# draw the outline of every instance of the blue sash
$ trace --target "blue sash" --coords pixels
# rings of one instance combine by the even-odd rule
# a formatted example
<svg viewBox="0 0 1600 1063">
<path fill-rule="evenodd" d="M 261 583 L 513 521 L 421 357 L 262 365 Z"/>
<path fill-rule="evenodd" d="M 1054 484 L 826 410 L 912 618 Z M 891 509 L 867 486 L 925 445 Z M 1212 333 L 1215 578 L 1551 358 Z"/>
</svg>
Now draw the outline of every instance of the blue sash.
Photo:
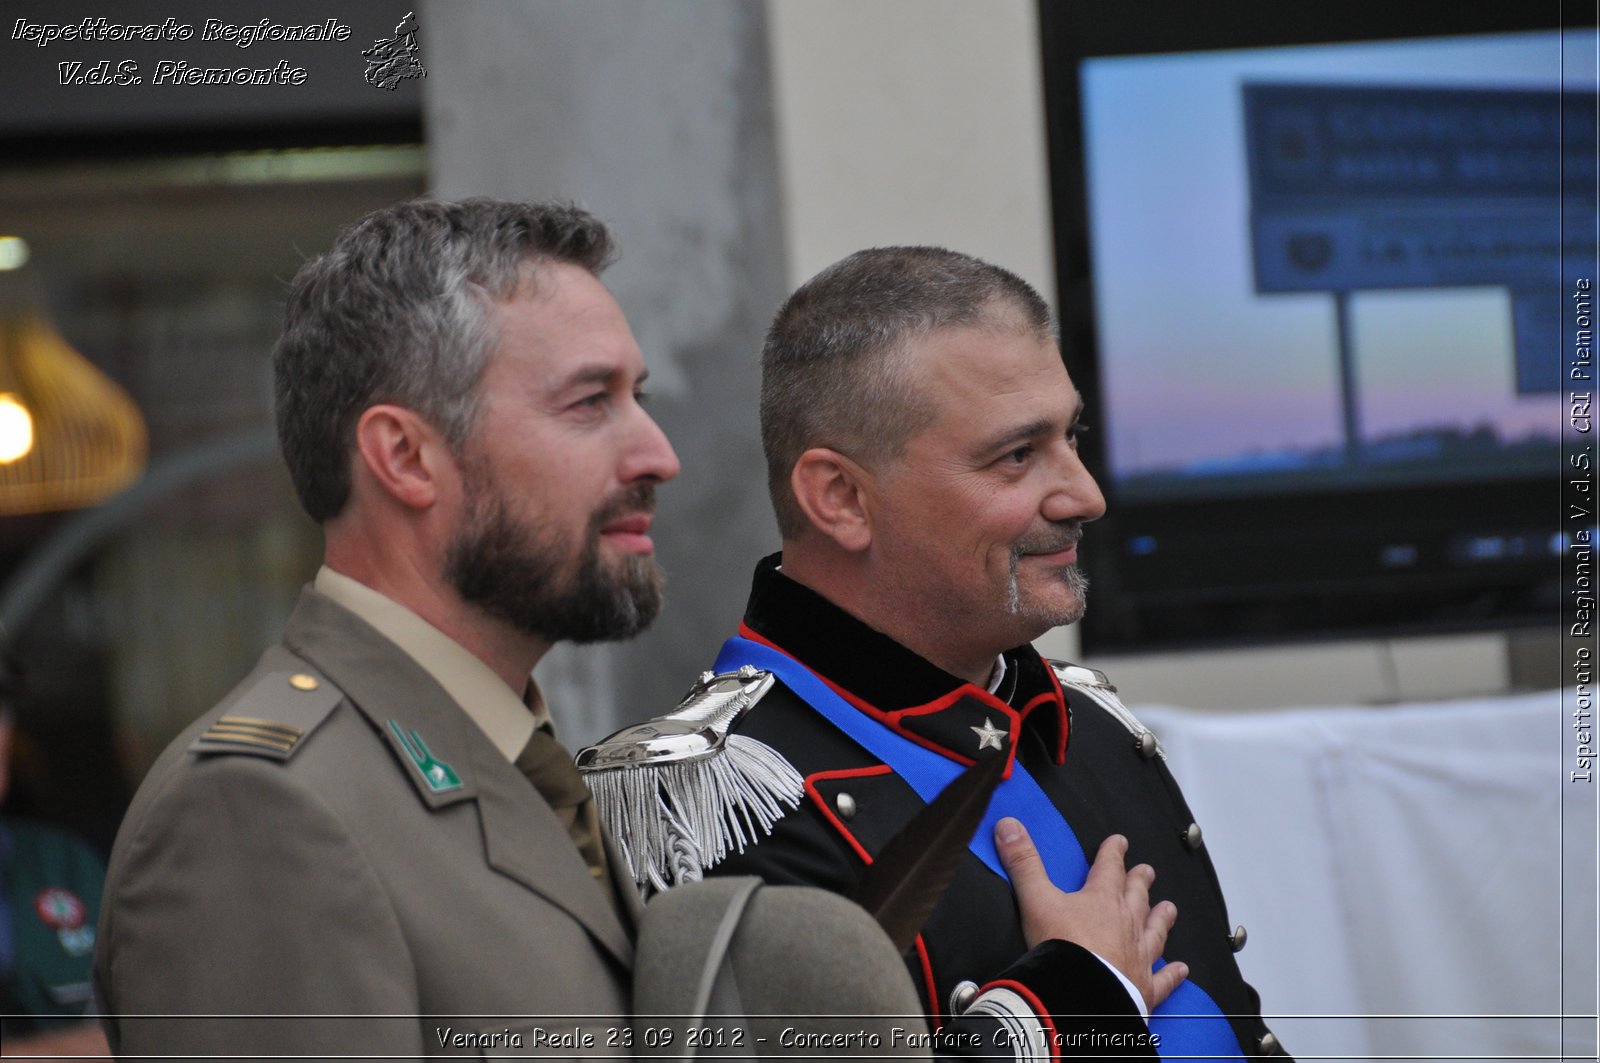
<svg viewBox="0 0 1600 1063">
<path fill-rule="evenodd" d="M 793 692 L 875 758 L 892 768 L 926 803 L 964 770 L 964 766 L 903 736 L 848 703 L 805 666 L 788 655 L 752 640 L 736 637 L 726 641 L 712 669 L 720 674 L 748 664 L 773 673 Z M 968 848 L 989 868 L 1009 883 L 992 839 L 998 819 L 1009 816 L 1022 820 L 1055 885 L 1070 892 L 1082 888 L 1090 866 L 1068 822 L 1016 759 L 1009 778 L 1001 782 Z M 1191 1058 L 1244 1059 L 1233 1030 L 1210 995 L 1188 978 L 1151 1013 L 1150 1031 L 1160 1036 L 1158 1051 L 1163 1061 Z"/>
</svg>

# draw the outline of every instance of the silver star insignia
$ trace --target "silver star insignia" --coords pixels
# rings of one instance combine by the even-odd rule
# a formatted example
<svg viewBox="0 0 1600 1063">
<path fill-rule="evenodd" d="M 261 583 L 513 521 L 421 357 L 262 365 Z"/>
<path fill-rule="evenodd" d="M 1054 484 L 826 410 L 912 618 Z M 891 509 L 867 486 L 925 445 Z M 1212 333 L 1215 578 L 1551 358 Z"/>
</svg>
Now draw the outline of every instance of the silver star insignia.
<svg viewBox="0 0 1600 1063">
<path fill-rule="evenodd" d="M 969 728 L 979 736 L 979 751 L 989 748 L 997 750 L 1003 750 L 1003 741 L 1007 733 L 1003 730 L 996 728 L 990 720 L 986 718 L 981 727 L 974 726 Z"/>
</svg>

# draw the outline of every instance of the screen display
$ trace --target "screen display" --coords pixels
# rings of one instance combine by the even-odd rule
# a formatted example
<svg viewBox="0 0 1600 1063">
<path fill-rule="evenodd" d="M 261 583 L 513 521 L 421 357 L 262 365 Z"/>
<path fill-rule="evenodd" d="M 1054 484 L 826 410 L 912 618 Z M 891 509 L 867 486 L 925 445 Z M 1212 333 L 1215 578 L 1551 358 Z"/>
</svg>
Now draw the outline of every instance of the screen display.
<svg viewBox="0 0 1600 1063">
<path fill-rule="evenodd" d="M 1115 501 L 1131 503 L 1302 494 L 1557 475 L 1563 422 L 1560 357 L 1564 348 L 1562 261 L 1595 254 L 1595 103 L 1591 85 L 1563 85 L 1563 48 L 1593 47 L 1585 33 L 1533 33 L 1084 59 L 1079 67 L 1087 202 L 1107 486 Z"/>
</svg>

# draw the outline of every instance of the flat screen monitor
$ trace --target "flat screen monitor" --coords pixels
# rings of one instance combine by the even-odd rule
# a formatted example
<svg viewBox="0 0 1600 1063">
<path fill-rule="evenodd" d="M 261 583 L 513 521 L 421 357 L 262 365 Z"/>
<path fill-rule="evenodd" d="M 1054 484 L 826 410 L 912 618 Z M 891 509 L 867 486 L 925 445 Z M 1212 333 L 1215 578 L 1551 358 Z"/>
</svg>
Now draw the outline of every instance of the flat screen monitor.
<svg viewBox="0 0 1600 1063">
<path fill-rule="evenodd" d="M 1236 25 L 1194 21 L 1197 5 L 1136 4 L 1100 9 L 1096 22 L 1075 5 L 1044 3 L 1043 11 L 1064 351 L 1090 409 L 1086 454 L 1108 498 L 1108 517 L 1088 530 L 1084 555 L 1094 589 L 1083 635 L 1090 652 L 1341 635 L 1434 632 L 1555 622 L 1560 598 L 1562 442 L 1572 427 L 1562 369 L 1578 336 L 1580 279 L 1596 277 L 1595 29 L 1561 25 L 1557 8 L 1492 24 L 1406 21 L 1378 6 L 1285 16 L 1285 5 L 1227 4 Z"/>
</svg>

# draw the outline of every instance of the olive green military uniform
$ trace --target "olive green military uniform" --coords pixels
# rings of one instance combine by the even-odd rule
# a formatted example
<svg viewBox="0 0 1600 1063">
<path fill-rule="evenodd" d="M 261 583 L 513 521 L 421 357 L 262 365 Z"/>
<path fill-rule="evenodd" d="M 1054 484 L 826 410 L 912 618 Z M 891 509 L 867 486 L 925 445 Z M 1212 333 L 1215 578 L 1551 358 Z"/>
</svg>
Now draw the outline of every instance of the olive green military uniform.
<svg viewBox="0 0 1600 1063">
<path fill-rule="evenodd" d="M 115 1049 L 127 1054 L 461 1055 L 475 1047 L 565 1056 L 602 1053 L 628 1007 L 634 891 L 623 888 L 617 905 L 601 891 L 556 813 L 427 668 L 350 610 L 308 588 L 290 619 L 283 640 L 234 693 L 177 739 L 152 768 L 129 810 L 110 863 L 94 978 Z"/>
</svg>

